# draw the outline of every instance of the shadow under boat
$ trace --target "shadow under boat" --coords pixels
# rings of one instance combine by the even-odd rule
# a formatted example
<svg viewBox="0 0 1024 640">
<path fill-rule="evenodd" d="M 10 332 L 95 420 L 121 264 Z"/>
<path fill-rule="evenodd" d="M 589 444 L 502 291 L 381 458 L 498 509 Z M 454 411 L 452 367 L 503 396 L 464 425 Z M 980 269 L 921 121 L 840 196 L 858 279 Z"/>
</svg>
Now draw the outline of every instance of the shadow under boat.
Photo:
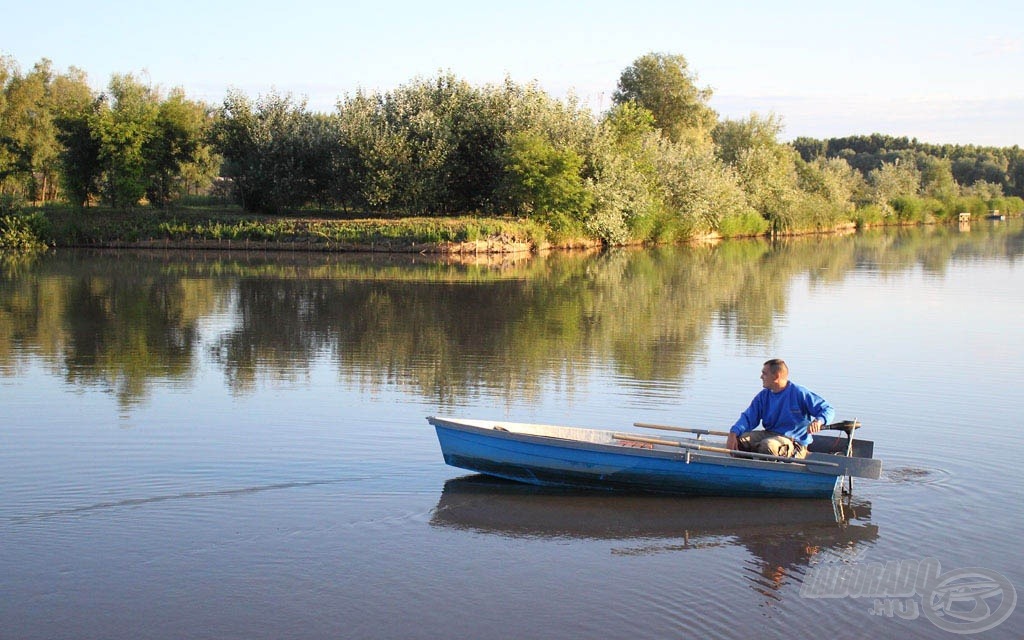
<svg viewBox="0 0 1024 640">
<path fill-rule="evenodd" d="M 838 544 L 878 538 L 877 526 L 869 523 L 871 504 L 865 500 L 763 499 L 665 496 L 561 489 L 535 486 L 482 475 L 470 475 L 445 481 L 440 499 L 431 516 L 431 525 L 509 536 L 559 537 L 587 539 L 686 538 L 702 535 L 736 536 L 745 539 L 783 535 L 807 537 L 819 545 L 830 540 Z"/>
</svg>

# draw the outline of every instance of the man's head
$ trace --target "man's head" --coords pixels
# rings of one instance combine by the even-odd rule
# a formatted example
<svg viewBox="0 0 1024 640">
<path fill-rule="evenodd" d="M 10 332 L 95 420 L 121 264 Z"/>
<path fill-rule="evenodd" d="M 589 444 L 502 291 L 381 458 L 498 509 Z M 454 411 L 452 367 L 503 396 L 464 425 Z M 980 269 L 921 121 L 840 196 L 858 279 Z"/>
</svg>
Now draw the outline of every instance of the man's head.
<svg viewBox="0 0 1024 640">
<path fill-rule="evenodd" d="M 788 368 L 785 362 L 780 359 L 770 359 L 763 364 L 761 375 L 763 387 L 774 392 L 778 392 L 785 388 L 788 382 Z"/>
</svg>

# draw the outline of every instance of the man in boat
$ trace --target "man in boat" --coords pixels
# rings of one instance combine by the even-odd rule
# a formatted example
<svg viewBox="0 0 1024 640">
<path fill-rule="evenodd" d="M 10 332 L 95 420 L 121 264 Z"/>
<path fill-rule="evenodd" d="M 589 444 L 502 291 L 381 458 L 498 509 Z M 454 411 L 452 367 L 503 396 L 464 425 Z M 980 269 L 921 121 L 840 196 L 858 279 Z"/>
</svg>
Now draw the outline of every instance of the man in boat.
<svg viewBox="0 0 1024 640">
<path fill-rule="evenodd" d="M 733 450 L 754 452 L 779 456 L 801 458 L 805 457 L 814 433 L 833 420 L 835 411 L 824 399 L 807 389 L 789 380 L 789 369 L 782 359 L 771 359 L 764 363 L 761 374 L 763 389 L 755 397 L 730 430 L 726 447 Z M 764 431 L 754 431 L 759 425 L 763 425 Z"/>
</svg>

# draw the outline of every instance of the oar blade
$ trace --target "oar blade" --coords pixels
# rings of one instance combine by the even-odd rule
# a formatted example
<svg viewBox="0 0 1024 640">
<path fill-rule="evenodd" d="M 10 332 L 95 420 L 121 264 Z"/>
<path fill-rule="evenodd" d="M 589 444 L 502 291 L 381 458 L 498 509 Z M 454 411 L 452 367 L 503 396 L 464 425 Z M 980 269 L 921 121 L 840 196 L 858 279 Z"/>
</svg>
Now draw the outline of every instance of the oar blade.
<svg viewBox="0 0 1024 640">
<path fill-rule="evenodd" d="M 830 475 L 839 475 L 872 479 L 877 479 L 881 476 L 882 460 L 861 458 L 815 453 L 808 453 L 807 460 L 836 463 L 839 467 L 828 468 L 815 466 L 808 466 L 809 470 L 818 473 L 826 473 Z"/>
</svg>

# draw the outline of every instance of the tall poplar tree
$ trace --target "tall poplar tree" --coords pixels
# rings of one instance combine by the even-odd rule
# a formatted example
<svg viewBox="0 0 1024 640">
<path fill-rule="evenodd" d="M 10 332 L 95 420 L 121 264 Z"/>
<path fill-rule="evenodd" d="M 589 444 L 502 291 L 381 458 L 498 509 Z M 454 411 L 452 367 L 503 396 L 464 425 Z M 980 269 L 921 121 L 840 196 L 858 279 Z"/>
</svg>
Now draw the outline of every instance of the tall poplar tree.
<svg viewBox="0 0 1024 640">
<path fill-rule="evenodd" d="M 691 72 L 684 56 L 659 53 L 649 53 L 638 58 L 622 72 L 612 100 L 617 104 L 632 102 L 647 109 L 654 115 L 656 126 L 672 141 L 699 144 L 707 143 L 717 120 L 717 114 L 707 105 L 712 95 L 711 89 L 697 87 L 697 75 Z"/>
</svg>

